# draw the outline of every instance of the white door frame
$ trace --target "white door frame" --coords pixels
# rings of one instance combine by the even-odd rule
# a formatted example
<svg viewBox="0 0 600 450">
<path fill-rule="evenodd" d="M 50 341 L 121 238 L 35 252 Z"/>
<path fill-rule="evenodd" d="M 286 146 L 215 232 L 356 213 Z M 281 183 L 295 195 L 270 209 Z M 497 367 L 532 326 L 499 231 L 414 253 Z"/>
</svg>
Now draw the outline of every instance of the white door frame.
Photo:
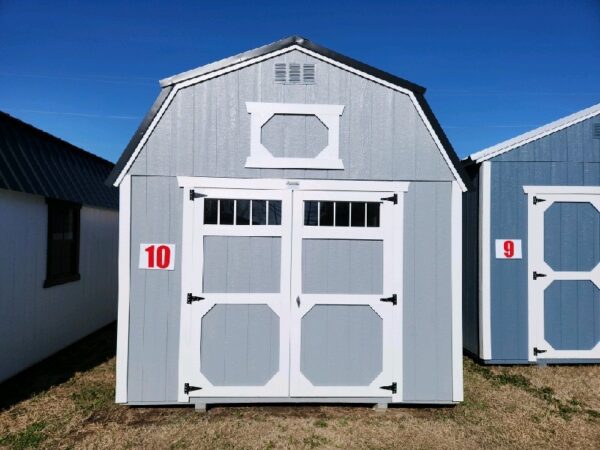
<svg viewBox="0 0 600 450">
<path fill-rule="evenodd" d="M 600 262 L 590 272 L 576 271 L 554 271 L 544 259 L 544 212 L 556 202 L 583 203 L 591 203 L 600 213 L 600 187 L 556 186 L 524 186 L 524 191 L 528 196 L 528 336 L 529 340 L 528 351 L 529 362 L 535 362 L 539 359 L 600 359 L 600 342 L 591 350 L 556 350 L 546 340 L 544 336 L 544 291 L 554 280 L 590 280 L 600 289 Z M 547 275 L 533 280 L 533 271 Z M 538 355 L 533 353 L 536 347 L 547 351 Z M 542 202 L 538 201 L 538 196 L 542 196 Z"/>
<path fill-rule="evenodd" d="M 394 331 L 394 344 L 397 349 L 393 362 L 393 376 L 397 383 L 397 392 L 391 396 L 393 402 L 402 401 L 402 325 L 403 263 L 403 194 L 408 191 L 410 182 L 326 180 L 247 179 L 198 177 L 177 177 L 183 195 L 181 304 L 178 389 L 178 402 L 189 402 L 191 397 L 254 397 L 258 396 L 289 397 L 289 346 L 285 344 L 290 341 L 286 333 L 290 331 L 289 310 L 292 305 L 290 267 L 284 260 L 292 262 L 291 249 L 292 213 L 284 214 L 285 191 L 289 191 L 289 202 L 290 208 L 292 191 L 352 191 L 355 199 L 357 192 L 380 192 L 398 195 L 398 207 L 393 208 L 394 233 L 391 234 L 394 257 L 394 268 L 386 269 L 394 272 L 394 280 L 398 301 L 393 313 Z M 209 294 L 212 302 L 226 298 L 229 303 L 256 303 L 267 304 L 280 316 L 280 371 L 264 386 L 233 387 L 229 386 L 212 386 L 198 369 L 200 362 L 199 339 L 190 339 L 197 325 L 193 325 L 210 309 L 204 301 L 187 304 L 187 293 L 192 291 L 196 295 L 204 296 L 197 277 L 192 274 L 203 267 L 194 266 L 194 252 L 201 251 L 201 243 L 194 239 L 195 224 L 203 224 L 203 209 L 193 206 L 198 203 L 190 200 L 190 192 L 196 192 L 224 198 L 256 198 L 256 192 L 246 194 L 247 190 L 261 190 L 259 198 L 265 198 L 265 191 L 282 196 L 282 234 L 281 289 L 279 294 Z M 222 235 L 246 235 L 252 230 L 257 235 L 274 236 L 271 226 L 253 226 L 243 225 L 244 230 L 236 231 L 234 226 L 225 226 L 230 230 L 221 230 Z M 196 383 L 204 388 L 184 394 L 184 383 Z M 348 395 L 348 388 L 343 387 L 336 393 L 327 395 L 345 397 L 358 395 Z M 195 355 L 190 359 L 190 347 L 182 344 L 190 341 L 199 348 L 191 353 Z M 211 228 L 211 235 L 220 231 L 213 225 L 200 225 Z M 382 390 L 378 396 L 389 397 L 391 392 Z M 286 301 L 277 306 L 279 297 L 285 297 Z M 190 307 L 195 308 L 195 313 L 189 314 Z"/>
</svg>

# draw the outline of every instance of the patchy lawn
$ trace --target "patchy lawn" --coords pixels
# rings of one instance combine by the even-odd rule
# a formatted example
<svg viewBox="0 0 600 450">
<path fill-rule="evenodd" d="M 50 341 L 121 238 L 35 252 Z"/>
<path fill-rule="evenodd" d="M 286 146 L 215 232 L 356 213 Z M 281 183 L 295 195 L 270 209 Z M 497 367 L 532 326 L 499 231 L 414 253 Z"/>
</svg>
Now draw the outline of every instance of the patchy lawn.
<svg viewBox="0 0 600 450">
<path fill-rule="evenodd" d="M 465 402 L 459 406 L 442 408 L 392 408 L 383 414 L 374 412 L 367 406 L 271 406 L 213 407 L 207 415 L 198 414 L 191 408 L 132 408 L 114 405 L 114 325 L 64 351 L 14 380 L 0 386 L 0 447 L 16 448 L 71 448 L 75 447 L 110 448 L 137 447 L 162 448 L 392 448 L 478 448 L 482 447 L 555 448 L 600 448 L 600 366 L 509 367 L 499 368 L 481 367 L 465 357 Z"/>
</svg>

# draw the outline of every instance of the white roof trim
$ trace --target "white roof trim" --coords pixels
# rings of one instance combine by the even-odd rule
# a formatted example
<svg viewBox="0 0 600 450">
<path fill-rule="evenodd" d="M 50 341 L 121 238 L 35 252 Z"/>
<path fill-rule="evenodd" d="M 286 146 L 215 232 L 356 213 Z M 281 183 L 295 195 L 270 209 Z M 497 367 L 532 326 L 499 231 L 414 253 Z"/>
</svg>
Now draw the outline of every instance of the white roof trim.
<svg viewBox="0 0 600 450">
<path fill-rule="evenodd" d="M 410 99 L 434 141 L 451 172 L 463 193 L 467 190 L 466 186 L 432 126 L 418 102 L 413 92 L 403 87 L 391 83 L 363 72 L 298 45 L 291 46 L 262 55 L 212 72 L 175 83 L 172 90 L 149 126 L 126 164 L 113 185 L 118 187 L 138 155 L 179 90 L 190 86 L 257 63 L 291 51 L 296 50 L 350 72 L 407 95 Z M 176 75 L 170 79 L 177 79 Z"/>
<path fill-rule="evenodd" d="M 470 155 L 470 159 L 478 163 L 485 161 L 548 135 L 561 130 L 595 116 L 600 114 L 600 103 L 575 113 L 518 136 L 477 152 Z"/>
</svg>

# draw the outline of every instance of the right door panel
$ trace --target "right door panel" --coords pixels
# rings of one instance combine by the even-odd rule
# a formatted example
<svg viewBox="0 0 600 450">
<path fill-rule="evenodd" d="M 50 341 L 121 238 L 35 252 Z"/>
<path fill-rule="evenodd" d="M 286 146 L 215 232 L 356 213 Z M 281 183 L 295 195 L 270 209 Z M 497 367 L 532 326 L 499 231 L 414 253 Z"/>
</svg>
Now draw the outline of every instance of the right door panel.
<svg viewBox="0 0 600 450">
<path fill-rule="evenodd" d="M 390 196 L 389 192 L 358 192 L 294 191 L 292 267 L 301 268 L 292 271 L 292 281 L 290 369 L 290 392 L 291 396 L 350 397 L 398 396 L 401 384 L 398 362 L 401 357 L 401 272 L 395 272 L 401 265 L 401 255 L 396 255 L 394 238 L 401 239 L 402 225 L 394 222 L 396 208 L 401 208 L 401 202 L 381 200 Z"/>
</svg>

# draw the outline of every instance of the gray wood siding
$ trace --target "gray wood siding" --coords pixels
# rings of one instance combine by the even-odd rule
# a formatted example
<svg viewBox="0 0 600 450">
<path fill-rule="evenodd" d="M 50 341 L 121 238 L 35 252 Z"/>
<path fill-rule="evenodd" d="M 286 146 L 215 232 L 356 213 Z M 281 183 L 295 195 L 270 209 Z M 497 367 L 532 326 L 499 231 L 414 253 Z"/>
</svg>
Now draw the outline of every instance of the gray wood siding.
<svg viewBox="0 0 600 450">
<path fill-rule="evenodd" d="M 117 265 L 118 211 L 82 206 L 80 220 L 80 270 L 81 280 L 45 289 L 42 287 L 46 276 L 47 240 L 47 207 L 44 197 L 0 189 L 0 247 L 2 253 L 0 267 L 0 382 L 67 346 L 116 319 L 117 301 Z"/>
<path fill-rule="evenodd" d="M 396 180 L 453 180 L 452 174 L 408 96 L 296 51 L 285 54 L 189 87 L 179 91 L 130 170 L 130 174 L 241 177 L 361 179 Z M 263 169 L 248 169 L 244 167 L 250 148 L 250 116 L 246 108 L 246 101 L 272 102 L 342 104 L 346 107 L 340 119 L 340 156 L 345 166 L 344 170 Z M 273 63 L 290 62 L 314 62 L 317 66 L 317 82 L 313 85 L 286 85 L 273 83 Z M 301 147 L 303 143 L 289 141 L 289 149 Z M 285 147 L 281 153 L 289 153 Z"/>
<path fill-rule="evenodd" d="M 452 400 L 452 329 L 451 314 L 452 306 L 451 271 L 451 183 L 418 183 L 412 183 L 405 199 L 404 263 L 403 336 L 404 400 L 409 402 L 448 401 Z"/>
<path fill-rule="evenodd" d="M 176 401 L 179 341 L 181 261 L 182 195 L 175 178 L 167 177 L 134 177 L 131 184 L 132 195 L 131 208 L 132 219 L 131 232 L 131 250 L 130 309 L 128 387 L 128 398 L 129 402 L 140 401 Z M 140 242 L 167 242 L 176 244 L 175 271 L 138 270 Z"/>
</svg>

